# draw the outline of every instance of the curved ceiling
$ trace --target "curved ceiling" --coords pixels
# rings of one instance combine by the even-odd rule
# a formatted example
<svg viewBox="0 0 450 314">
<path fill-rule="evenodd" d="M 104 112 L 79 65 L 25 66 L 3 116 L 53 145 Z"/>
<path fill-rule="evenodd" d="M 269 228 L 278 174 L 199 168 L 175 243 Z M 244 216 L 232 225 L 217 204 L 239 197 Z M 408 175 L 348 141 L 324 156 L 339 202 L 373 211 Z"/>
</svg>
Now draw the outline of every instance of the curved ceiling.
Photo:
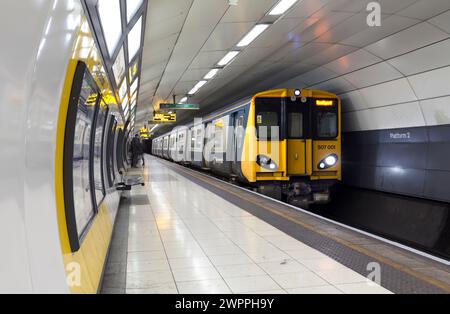
<svg viewBox="0 0 450 314">
<path fill-rule="evenodd" d="M 369 27 L 366 21 L 367 15 L 366 6 L 371 1 L 359 0 L 301 0 L 240 53 L 237 58 L 201 89 L 189 102 L 200 103 L 201 112 L 180 112 L 179 119 L 180 123 L 197 115 L 212 111 L 258 91 L 274 87 L 314 87 L 338 93 L 342 96 L 345 115 L 345 130 L 351 131 L 442 124 L 450 123 L 448 78 L 450 74 L 450 2 L 446 0 L 381 0 L 382 22 L 381 27 Z M 149 2 L 146 35 L 143 54 L 142 75 L 137 120 L 142 124 L 150 119 L 153 110 L 162 101 L 170 101 L 175 94 L 177 102 L 229 51 L 235 48 L 240 39 L 257 23 L 262 20 L 277 0 L 239 0 L 238 6 L 229 6 L 227 0 L 183 0 L 173 1 L 155 0 Z"/>
</svg>

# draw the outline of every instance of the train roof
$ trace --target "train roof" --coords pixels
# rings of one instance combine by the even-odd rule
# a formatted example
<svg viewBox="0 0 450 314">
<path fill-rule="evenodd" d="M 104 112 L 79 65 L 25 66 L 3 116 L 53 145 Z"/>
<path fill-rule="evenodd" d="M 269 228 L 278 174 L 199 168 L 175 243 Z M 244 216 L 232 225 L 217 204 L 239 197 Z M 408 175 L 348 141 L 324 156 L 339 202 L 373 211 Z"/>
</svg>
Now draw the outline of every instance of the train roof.
<svg viewBox="0 0 450 314">
<path fill-rule="evenodd" d="M 229 112 L 232 112 L 237 109 L 249 103 L 253 98 L 260 97 L 288 97 L 290 92 L 294 93 L 292 92 L 296 89 L 284 88 L 274 89 L 264 91 L 257 93 L 251 97 L 246 97 L 239 100 L 225 107 L 208 114 L 201 118 L 203 123 L 212 121 L 212 120 L 221 116 Z M 339 98 L 336 94 L 321 90 L 311 89 L 301 89 L 302 93 L 310 97 L 328 97 Z M 186 124 L 174 127 L 173 129 L 154 139 L 170 135 L 173 131 L 186 128 L 189 128 L 195 125 L 199 125 L 194 122 L 191 122 Z"/>
</svg>

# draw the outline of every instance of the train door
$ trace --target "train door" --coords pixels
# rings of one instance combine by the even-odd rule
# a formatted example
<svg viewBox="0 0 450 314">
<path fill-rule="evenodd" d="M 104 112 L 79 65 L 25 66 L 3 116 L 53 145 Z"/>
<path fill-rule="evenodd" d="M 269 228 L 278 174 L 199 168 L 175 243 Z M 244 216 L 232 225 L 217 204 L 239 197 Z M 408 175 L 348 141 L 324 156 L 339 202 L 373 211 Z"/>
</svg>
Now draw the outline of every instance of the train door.
<svg viewBox="0 0 450 314">
<path fill-rule="evenodd" d="M 233 114 L 234 125 L 234 129 L 233 154 L 232 170 L 234 174 L 239 175 L 240 171 L 240 164 L 242 157 L 242 152 L 244 140 L 244 131 L 245 133 L 244 124 L 244 110 L 240 110 Z"/>
<path fill-rule="evenodd" d="M 313 133 L 312 154 L 312 169 L 313 175 L 321 176 L 337 176 L 340 169 L 340 164 L 338 159 L 341 154 L 339 127 L 339 103 L 337 99 L 314 99 L 311 106 L 312 110 L 312 128 Z"/>
<path fill-rule="evenodd" d="M 177 144 L 175 154 L 175 160 L 178 162 L 185 162 L 186 160 L 185 156 L 187 148 L 187 136 L 188 132 L 187 129 L 183 129 L 178 131 L 177 138 Z"/>
<path fill-rule="evenodd" d="M 306 143 L 307 136 L 306 132 L 307 128 L 306 126 L 309 120 L 308 108 L 307 104 L 303 103 L 300 101 L 293 101 L 287 98 L 286 103 L 286 110 L 287 118 L 286 116 L 287 128 L 287 160 L 288 168 L 287 166 L 288 175 L 307 175 L 307 156 L 306 152 L 307 148 L 307 141 Z"/>
<path fill-rule="evenodd" d="M 196 126 L 195 125 L 192 131 L 192 140 L 193 144 L 192 149 L 192 161 L 191 159 L 192 164 L 202 167 L 204 166 L 203 148 L 205 144 L 205 126 L 202 124 L 200 124 Z"/>
<path fill-rule="evenodd" d="M 210 167 L 211 169 L 214 144 L 214 139 L 213 128 L 214 130 L 213 124 L 210 122 L 206 124 L 205 129 L 205 133 L 203 149 L 204 162 L 205 168 L 209 169 Z"/>
</svg>

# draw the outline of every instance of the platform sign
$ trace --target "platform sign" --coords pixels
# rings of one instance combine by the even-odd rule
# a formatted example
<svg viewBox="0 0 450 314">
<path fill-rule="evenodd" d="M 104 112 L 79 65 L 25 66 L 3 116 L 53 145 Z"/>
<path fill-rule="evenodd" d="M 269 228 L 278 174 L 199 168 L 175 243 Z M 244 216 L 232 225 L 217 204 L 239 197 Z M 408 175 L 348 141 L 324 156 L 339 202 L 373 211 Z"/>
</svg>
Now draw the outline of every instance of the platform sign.
<svg viewBox="0 0 450 314">
<path fill-rule="evenodd" d="M 91 93 L 85 103 L 88 106 L 95 106 L 97 102 L 98 97 L 98 93 L 92 93 L 92 95 Z"/>
<path fill-rule="evenodd" d="M 176 113 L 170 113 L 172 114 L 166 113 L 155 113 L 153 117 L 153 121 L 152 122 L 157 124 L 160 123 L 172 123 L 176 122 Z"/>
<path fill-rule="evenodd" d="M 160 109 L 163 110 L 198 110 L 200 109 L 198 104 L 171 104 L 165 103 L 167 104 L 160 104 Z"/>
<path fill-rule="evenodd" d="M 150 131 L 146 128 L 144 127 L 140 129 L 139 134 L 140 132 L 140 137 L 143 138 L 150 138 L 151 136 Z"/>
</svg>

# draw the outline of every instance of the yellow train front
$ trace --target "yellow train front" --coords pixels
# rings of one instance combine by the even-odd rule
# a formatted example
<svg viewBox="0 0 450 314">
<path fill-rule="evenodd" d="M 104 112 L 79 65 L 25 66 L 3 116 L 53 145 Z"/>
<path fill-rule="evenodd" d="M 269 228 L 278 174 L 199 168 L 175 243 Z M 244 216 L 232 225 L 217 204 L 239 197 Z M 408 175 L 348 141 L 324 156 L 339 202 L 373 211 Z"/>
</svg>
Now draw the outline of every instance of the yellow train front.
<svg viewBox="0 0 450 314">
<path fill-rule="evenodd" d="M 334 94 L 317 90 L 308 90 L 280 89 L 259 93 L 253 97 L 248 108 L 248 116 L 240 164 L 243 177 L 261 193 L 304 207 L 314 203 L 325 203 L 329 201 L 330 187 L 341 180 L 341 103 L 339 97 Z"/>
</svg>

